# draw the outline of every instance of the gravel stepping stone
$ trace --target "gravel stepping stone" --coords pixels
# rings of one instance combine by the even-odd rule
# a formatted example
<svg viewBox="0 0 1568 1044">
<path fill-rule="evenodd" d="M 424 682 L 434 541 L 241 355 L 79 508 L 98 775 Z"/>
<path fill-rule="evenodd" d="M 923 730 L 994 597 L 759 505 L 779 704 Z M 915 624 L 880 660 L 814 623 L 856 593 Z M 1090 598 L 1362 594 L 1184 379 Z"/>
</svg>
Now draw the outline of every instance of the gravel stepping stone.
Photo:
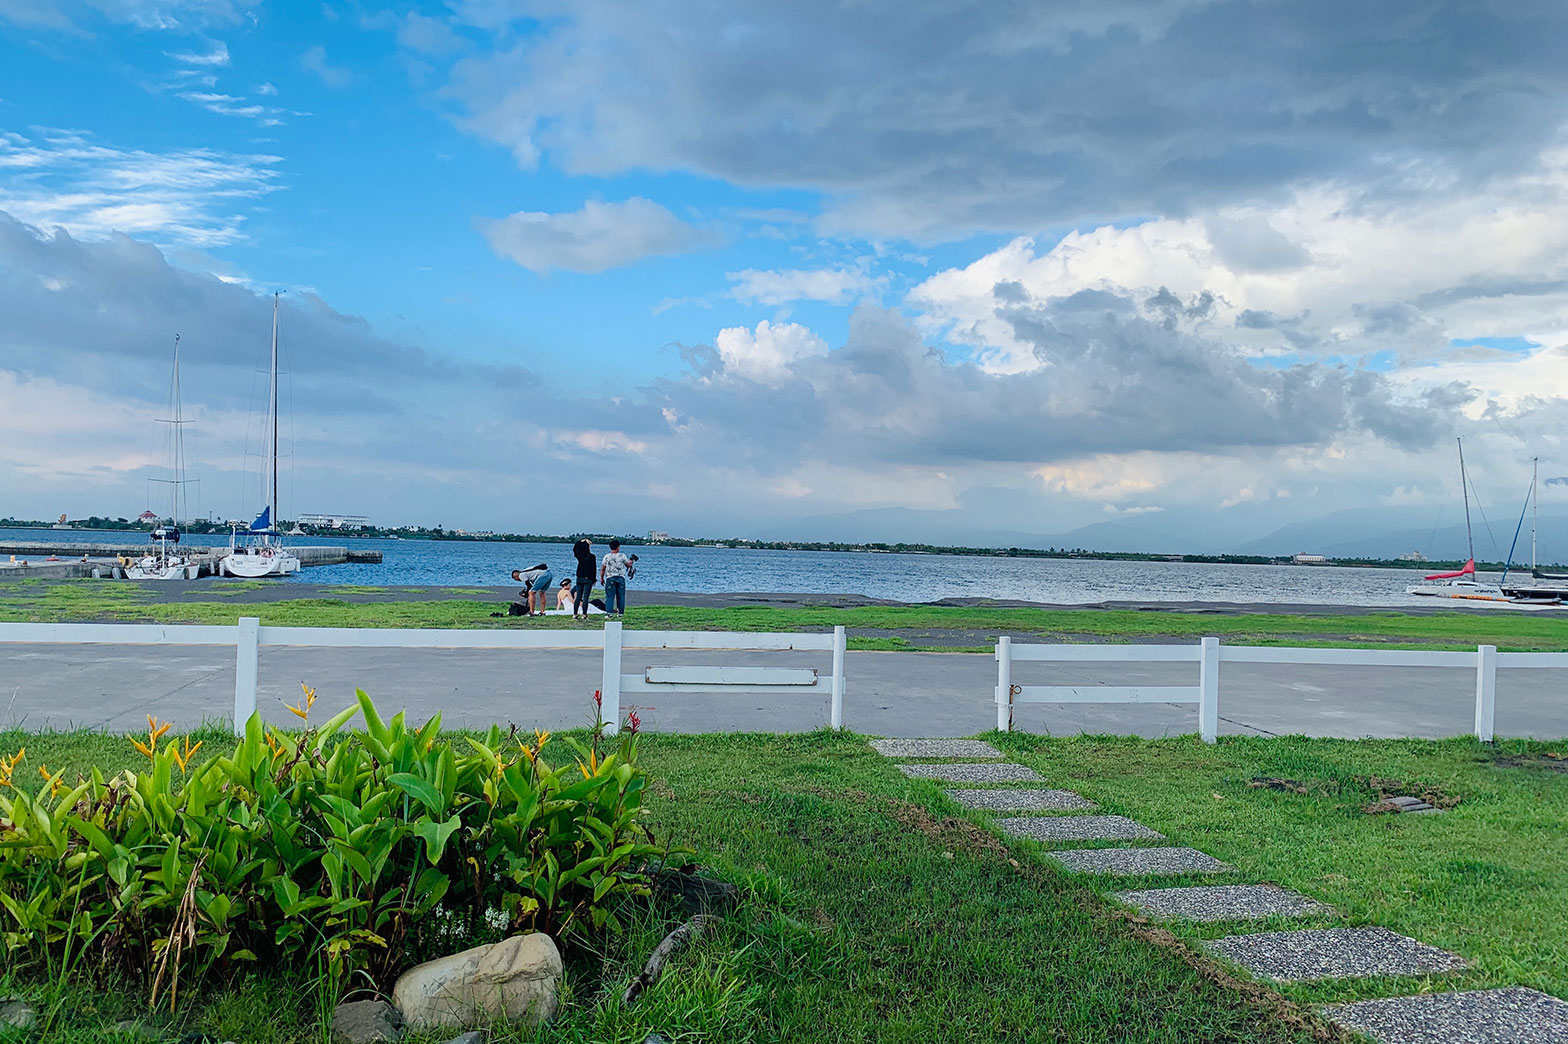
<svg viewBox="0 0 1568 1044">
<path fill-rule="evenodd" d="M 910 778 L 979 783 L 1039 782 L 1043 779 L 1032 769 L 1025 766 L 1011 763 L 989 764 L 960 764 L 901 764 L 896 767 Z"/>
<path fill-rule="evenodd" d="M 1069 790 L 958 790 L 945 792 L 965 808 L 992 811 L 1035 811 L 1046 812 L 1069 811 L 1087 811 L 1099 808 L 1096 804 Z"/>
<path fill-rule="evenodd" d="M 1082 815 L 1047 817 L 1013 817 L 998 819 L 998 823 L 1008 835 L 1043 841 L 1125 840 L 1143 839 L 1162 840 L 1164 835 L 1126 817 L 1114 815 Z"/>
<path fill-rule="evenodd" d="M 1336 1024 L 1365 1033 L 1381 1044 L 1550 1044 L 1568 1040 L 1568 1002 L 1527 987 L 1429 994 L 1364 1001 L 1324 1008 L 1324 1014 Z"/>
<path fill-rule="evenodd" d="M 1116 893 L 1116 898 L 1136 907 L 1141 913 L 1157 919 L 1208 922 L 1266 918 L 1272 916 L 1290 917 L 1336 913 L 1333 907 L 1288 890 L 1270 885 L 1222 885 L 1161 888 Z"/>
<path fill-rule="evenodd" d="M 1117 848 L 1062 851 L 1047 854 L 1071 871 L 1080 873 L 1128 876 L 1225 872 L 1233 869 L 1229 865 L 1192 848 L 1166 847 L 1162 848 Z"/>
<path fill-rule="evenodd" d="M 922 758 L 955 757 L 970 758 L 1002 758 L 1004 754 L 990 744 L 980 740 L 925 739 L 879 739 L 871 742 L 872 748 L 878 753 L 888 757 L 903 758 L 911 757 Z"/>
<path fill-rule="evenodd" d="M 1230 936 L 1203 944 L 1210 950 L 1237 963 L 1256 976 L 1282 982 L 1373 976 L 1415 976 L 1454 971 L 1467 967 L 1467 961 L 1456 955 L 1376 926 L 1352 928 L 1312 929 Z"/>
</svg>

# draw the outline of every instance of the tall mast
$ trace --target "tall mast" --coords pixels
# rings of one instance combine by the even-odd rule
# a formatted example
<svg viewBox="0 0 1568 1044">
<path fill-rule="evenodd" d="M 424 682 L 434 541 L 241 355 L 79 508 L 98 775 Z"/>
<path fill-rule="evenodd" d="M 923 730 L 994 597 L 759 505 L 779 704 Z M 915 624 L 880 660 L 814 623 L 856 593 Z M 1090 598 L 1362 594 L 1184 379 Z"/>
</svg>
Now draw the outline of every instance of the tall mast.
<svg viewBox="0 0 1568 1044">
<path fill-rule="evenodd" d="M 1532 482 L 1531 491 L 1532 513 L 1532 571 L 1537 567 L 1537 539 L 1538 505 L 1537 490 L 1538 476 L 1538 456 L 1532 460 Z"/>
<path fill-rule="evenodd" d="M 180 524 L 180 501 L 183 493 L 184 473 L 181 401 L 179 367 L 180 336 L 177 332 L 175 336 L 174 351 L 172 399 L 173 403 L 172 434 L 174 440 L 173 451 L 173 515 L 171 520 L 176 527 Z"/>
<path fill-rule="evenodd" d="M 278 445 L 278 314 L 280 291 L 275 291 L 271 344 L 270 388 L 269 405 L 271 422 L 270 477 L 269 497 L 270 501 L 270 522 L 273 527 L 278 527 Z"/>
<path fill-rule="evenodd" d="M 1464 501 L 1467 536 L 1468 556 L 1470 561 L 1474 562 L 1473 538 L 1468 499 L 1468 484 L 1462 445 L 1462 437 L 1455 437 L 1458 445 L 1461 472 L 1462 492 Z"/>
</svg>

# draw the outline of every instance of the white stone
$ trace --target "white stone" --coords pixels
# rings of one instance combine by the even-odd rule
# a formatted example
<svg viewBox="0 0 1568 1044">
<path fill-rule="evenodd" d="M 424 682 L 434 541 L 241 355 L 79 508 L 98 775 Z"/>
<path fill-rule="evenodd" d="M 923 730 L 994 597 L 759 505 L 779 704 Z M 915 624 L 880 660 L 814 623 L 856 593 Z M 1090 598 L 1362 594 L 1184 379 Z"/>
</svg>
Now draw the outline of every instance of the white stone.
<svg viewBox="0 0 1568 1044">
<path fill-rule="evenodd" d="M 403 1015 L 407 1028 L 417 1032 L 436 1029 L 472 1029 L 500 1020 L 538 1024 L 555 1017 L 562 974 L 562 959 L 554 941 L 547 935 L 532 932 L 415 966 L 398 978 L 393 990 L 393 1001 Z"/>
</svg>

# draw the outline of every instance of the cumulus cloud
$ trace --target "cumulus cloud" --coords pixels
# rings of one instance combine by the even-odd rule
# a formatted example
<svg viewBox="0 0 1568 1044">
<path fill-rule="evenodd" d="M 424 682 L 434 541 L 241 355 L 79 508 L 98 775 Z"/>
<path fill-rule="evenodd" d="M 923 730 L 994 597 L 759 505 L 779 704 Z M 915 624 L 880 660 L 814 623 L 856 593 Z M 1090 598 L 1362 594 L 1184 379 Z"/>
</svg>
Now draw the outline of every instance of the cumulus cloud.
<svg viewBox="0 0 1568 1044">
<path fill-rule="evenodd" d="M 720 330 L 715 340 L 715 345 L 725 373 L 762 382 L 774 381 L 786 377 L 793 363 L 815 356 L 825 355 L 828 351 L 828 344 L 806 327 L 795 323 L 773 324 L 763 319 L 753 331 L 742 326 Z"/>
<path fill-rule="evenodd" d="M 627 265 L 647 257 L 682 253 L 712 241 L 708 232 L 684 221 L 659 204 L 640 196 L 617 203 L 589 200 L 577 211 L 553 213 L 520 211 L 499 219 L 480 220 L 478 227 L 497 254 L 541 275 L 555 268 L 579 272 L 597 272 Z"/>
<path fill-rule="evenodd" d="M 1469 184 L 1528 167 L 1568 116 L 1568 71 L 1555 44 L 1568 32 L 1568 8 L 1546 3 L 1363 5 L 1344 13 L 1310 0 L 989 4 L 959 8 L 935 0 L 764 4 L 725 9 L 677 0 L 627 6 L 607 0 L 584 0 L 546 18 L 499 4 L 457 16 L 489 29 L 492 48 L 455 65 L 451 85 L 470 127 L 532 163 L 544 152 L 574 174 L 614 175 L 638 169 L 691 171 L 745 185 L 798 187 L 829 194 L 825 226 L 863 234 L 949 238 L 978 230 L 1015 231 L 1129 215 L 1174 214 L 1218 202 L 1267 201 L 1296 185 L 1351 181 L 1376 186 L 1380 199 Z M 1278 245 L 1264 230 L 1239 227 L 1220 233 L 1233 256 L 1272 256 Z"/>
</svg>

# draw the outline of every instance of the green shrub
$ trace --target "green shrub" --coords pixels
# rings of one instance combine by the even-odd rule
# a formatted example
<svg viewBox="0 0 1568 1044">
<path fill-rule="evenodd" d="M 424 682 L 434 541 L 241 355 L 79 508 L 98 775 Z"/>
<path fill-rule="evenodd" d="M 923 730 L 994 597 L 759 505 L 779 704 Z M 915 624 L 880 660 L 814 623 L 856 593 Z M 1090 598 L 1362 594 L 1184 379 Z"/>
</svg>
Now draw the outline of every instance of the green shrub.
<svg viewBox="0 0 1568 1044">
<path fill-rule="evenodd" d="M 439 715 L 415 730 L 398 714 L 386 723 L 361 691 L 357 703 L 318 727 L 292 735 L 267 727 L 254 715 L 231 752 L 195 762 L 201 744 L 163 739 L 169 727 L 150 719 L 147 740 L 132 739 L 148 766 L 105 780 L 97 769 L 71 786 L 42 766 L 36 793 L 13 782 L 26 751 L 0 760 L 0 922 L 10 966 L 31 965 L 54 976 L 84 966 L 144 979 L 154 1005 L 162 997 L 175 1006 L 180 981 L 257 964 L 314 971 L 334 986 L 370 985 L 385 989 L 404 967 L 440 947 L 450 952 L 488 933 L 540 930 L 562 937 L 618 926 L 615 903 L 649 888 L 638 868 L 659 849 L 638 822 L 645 779 L 638 768 L 635 720 L 610 744 L 597 729 L 586 744 L 540 732 L 525 740 L 494 728 L 481 740 L 442 736 Z M 362 711 L 365 731 L 346 733 L 343 726 Z M 307 719 L 315 694 L 309 690 L 295 713 Z M 553 767 L 549 759 L 562 747 L 568 757 Z"/>
</svg>

